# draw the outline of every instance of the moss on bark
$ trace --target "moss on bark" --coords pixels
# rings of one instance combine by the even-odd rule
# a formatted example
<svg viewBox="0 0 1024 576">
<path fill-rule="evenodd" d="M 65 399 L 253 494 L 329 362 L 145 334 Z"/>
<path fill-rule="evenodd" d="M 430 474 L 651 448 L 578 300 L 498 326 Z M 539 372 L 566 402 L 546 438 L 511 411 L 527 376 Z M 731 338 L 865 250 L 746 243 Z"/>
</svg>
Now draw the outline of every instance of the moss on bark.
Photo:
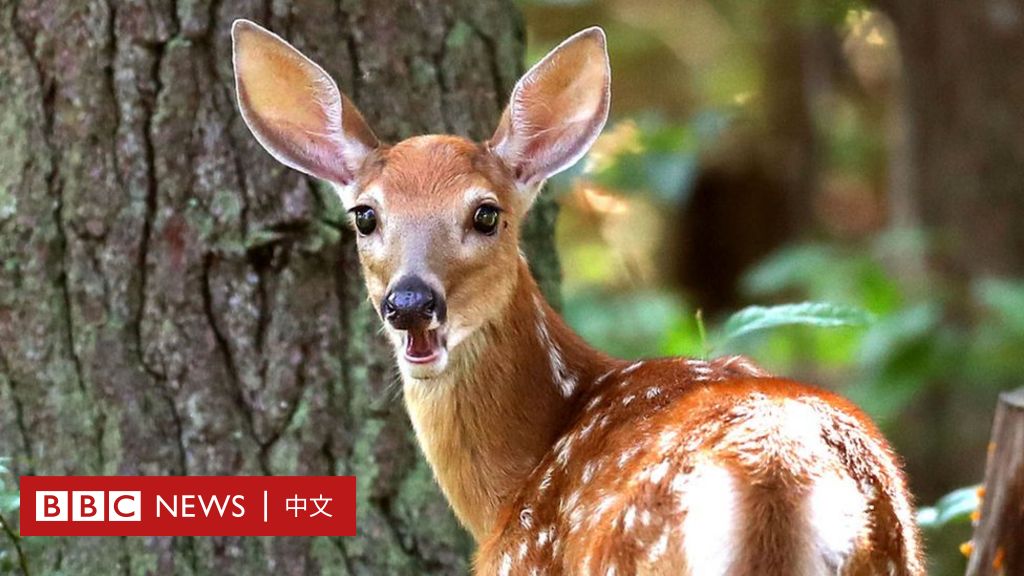
<svg viewBox="0 0 1024 576">
<path fill-rule="evenodd" d="M 340 218 L 337 202 L 322 186 L 276 164 L 248 134 L 234 108 L 228 27 L 234 18 L 247 17 L 271 27 L 326 67 L 355 101 L 381 137 L 392 141 L 414 134 L 448 131 L 482 139 L 489 134 L 521 68 L 523 28 L 511 0 L 455 0 L 444 2 L 353 0 L 86 1 L 34 0 L 0 4 L 0 228 L 0 455 L 11 456 L 17 474 L 355 474 L 360 477 L 358 538 L 155 538 L 53 539 L 27 548 L 33 572 L 84 574 L 142 573 L 209 574 L 409 574 L 466 572 L 471 543 L 455 522 L 416 450 L 398 394 L 389 351 L 377 335 L 377 320 L 367 307 L 349 233 L 335 225 Z M 550 256 L 554 206 L 543 200 L 526 238 L 528 250 Z M 551 257 L 536 260 L 537 272 L 551 292 L 558 264 Z"/>
</svg>

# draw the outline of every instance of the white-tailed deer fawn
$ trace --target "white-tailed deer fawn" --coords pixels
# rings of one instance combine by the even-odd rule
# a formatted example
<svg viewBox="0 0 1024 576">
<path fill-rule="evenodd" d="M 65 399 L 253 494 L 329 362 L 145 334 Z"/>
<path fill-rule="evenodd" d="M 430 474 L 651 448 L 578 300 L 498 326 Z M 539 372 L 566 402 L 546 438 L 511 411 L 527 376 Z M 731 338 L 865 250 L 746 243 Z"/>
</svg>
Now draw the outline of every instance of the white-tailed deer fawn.
<svg viewBox="0 0 1024 576">
<path fill-rule="evenodd" d="M 481 143 L 444 135 L 414 137 L 390 146 L 379 142 L 354 106 L 322 69 L 277 36 L 248 21 L 237 21 L 233 29 L 237 97 L 244 119 L 260 143 L 282 163 L 333 184 L 352 217 L 369 296 L 383 320 L 403 378 L 405 401 L 420 444 L 456 514 L 480 544 L 475 566 L 480 574 L 692 574 L 696 575 L 923 574 L 919 543 L 904 478 L 886 441 L 860 410 L 830 393 L 769 376 L 741 357 L 704 361 L 676 358 L 631 363 L 607 357 L 584 343 L 544 301 L 518 248 L 518 227 L 545 180 L 578 160 L 598 136 L 608 115 L 610 74 L 603 31 L 587 28 L 558 46 L 519 81 L 492 140 Z"/>
</svg>

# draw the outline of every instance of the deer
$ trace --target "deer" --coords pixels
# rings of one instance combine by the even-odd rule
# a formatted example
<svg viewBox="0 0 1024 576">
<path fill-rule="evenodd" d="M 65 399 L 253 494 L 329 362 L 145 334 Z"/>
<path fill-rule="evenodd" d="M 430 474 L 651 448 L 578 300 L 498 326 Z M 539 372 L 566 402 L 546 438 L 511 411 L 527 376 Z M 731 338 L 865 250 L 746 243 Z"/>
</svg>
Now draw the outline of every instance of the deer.
<svg viewBox="0 0 1024 576">
<path fill-rule="evenodd" d="M 520 225 L 547 179 L 580 161 L 605 126 L 610 108 L 610 66 L 604 31 L 588 27 L 557 46 L 518 80 L 492 137 L 484 143 L 453 135 L 421 135 L 390 144 L 379 141 L 355 106 L 322 68 L 280 37 L 248 20 L 237 20 L 232 29 L 236 97 L 243 120 L 261 146 L 282 164 L 330 184 L 349 214 L 367 294 L 394 349 L 405 405 L 420 447 L 456 517 L 477 542 L 474 572 L 489 575 L 622 575 L 631 574 L 750 575 L 923 575 L 924 569 L 911 500 L 899 460 L 873 422 L 852 403 L 830 392 L 769 374 L 745 357 L 621 360 L 600 353 L 572 331 L 542 295 L 519 246 Z"/>
</svg>

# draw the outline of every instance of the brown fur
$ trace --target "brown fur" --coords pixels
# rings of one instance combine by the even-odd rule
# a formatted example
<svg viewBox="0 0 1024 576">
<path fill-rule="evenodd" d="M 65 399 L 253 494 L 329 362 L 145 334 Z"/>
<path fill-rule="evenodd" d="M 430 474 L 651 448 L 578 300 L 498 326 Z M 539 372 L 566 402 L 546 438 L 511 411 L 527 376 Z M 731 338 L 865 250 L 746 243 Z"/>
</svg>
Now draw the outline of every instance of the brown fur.
<svg viewBox="0 0 1024 576">
<path fill-rule="evenodd" d="M 261 143 L 283 163 L 335 183 L 346 207 L 373 207 L 379 221 L 374 231 L 359 238 L 359 253 L 371 301 L 376 309 L 395 280 L 414 273 L 447 302 L 447 320 L 429 328 L 448 340 L 414 368 L 402 356 L 403 333 L 385 325 L 400 359 L 406 404 L 420 444 L 457 516 L 481 545 L 475 563 L 480 574 L 714 574 L 784 576 L 815 573 L 920 575 L 924 574 L 910 500 L 897 460 L 871 422 L 851 404 L 828 392 L 769 376 L 740 356 L 705 361 L 677 358 L 631 363 L 609 358 L 585 345 L 544 301 L 518 249 L 519 227 L 543 180 L 578 159 L 602 128 L 608 112 L 610 74 L 602 31 L 584 30 L 554 50 L 518 84 L 494 139 L 483 145 L 453 136 L 423 136 L 384 148 L 326 74 L 279 38 L 251 23 L 239 22 L 233 28 L 237 85 L 243 117 Z M 494 235 L 475 233 L 472 214 L 484 202 L 502 208 L 501 223 Z"/>
<path fill-rule="evenodd" d="M 583 397 L 597 400 L 593 407 L 577 411 L 572 424 L 525 481 L 517 497 L 509 500 L 492 535 L 482 544 L 478 557 L 479 574 L 499 573 L 506 558 L 511 558 L 512 574 L 528 574 L 533 567 L 547 574 L 604 573 L 686 574 L 686 560 L 677 547 L 687 538 L 680 527 L 686 513 L 671 489 L 673 479 L 690 476 L 701 461 L 720 463 L 742 480 L 739 500 L 742 531 L 736 546 L 739 553 L 730 575 L 797 575 L 808 535 L 801 519 L 808 488 L 814 479 L 833 472 L 848 475 L 867 491 L 877 487 L 879 496 L 870 505 L 869 523 L 842 568 L 842 574 L 890 574 L 923 575 L 905 484 L 882 437 L 857 409 L 837 396 L 789 381 L 763 377 L 747 363 L 748 371 L 725 368 L 728 358 L 709 363 L 712 373 L 697 375 L 681 358 L 647 362 L 629 376 L 621 376 L 622 368 Z M 822 454 L 781 430 L 772 407 L 787 401 L 802 403 L 819 414 L 823 423 L 817 434 L 831 448 Z M 666 532 L 671 545 L 653 560 L 649 554 Z M 550 528 L 552 534 L 540 545 L 536 533 Z M 558 463 L 560 449 L 570 450 L 564 465 Z M 664 433 L 674 434 L 668 446 L 659 443 Z M 904 509 L 902 518 L 893 514 L 894 501 Z M 668 463 L 655 482 L 651 472 Z M 837 436 L 849 441 L 843 445 L 829 445 Z M 648 399 L 646 392 L 654 389 L 660 391 Z M 521 522 L 526 509 L 530 522 Z M 634 517 L 628 530 L 625 518 Z M 640 519 L 649 512 L 647 524 Z"/>
</svg>

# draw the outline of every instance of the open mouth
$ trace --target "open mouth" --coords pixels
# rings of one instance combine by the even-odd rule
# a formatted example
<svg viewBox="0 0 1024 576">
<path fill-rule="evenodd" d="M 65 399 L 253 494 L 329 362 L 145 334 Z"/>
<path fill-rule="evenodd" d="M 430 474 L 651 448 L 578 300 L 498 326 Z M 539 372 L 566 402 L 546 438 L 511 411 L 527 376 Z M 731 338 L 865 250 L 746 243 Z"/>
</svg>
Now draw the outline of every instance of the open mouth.
<svg viewBox="0 0 1024 576">
<path fill-rule="evenodd" d="M 442 339 L 437 329 L 410 329 L 405 332 L 405 356 L 408 361 L 415 364 L 430 364 L 439 358 L 442 352 Z"/>
</svg>

